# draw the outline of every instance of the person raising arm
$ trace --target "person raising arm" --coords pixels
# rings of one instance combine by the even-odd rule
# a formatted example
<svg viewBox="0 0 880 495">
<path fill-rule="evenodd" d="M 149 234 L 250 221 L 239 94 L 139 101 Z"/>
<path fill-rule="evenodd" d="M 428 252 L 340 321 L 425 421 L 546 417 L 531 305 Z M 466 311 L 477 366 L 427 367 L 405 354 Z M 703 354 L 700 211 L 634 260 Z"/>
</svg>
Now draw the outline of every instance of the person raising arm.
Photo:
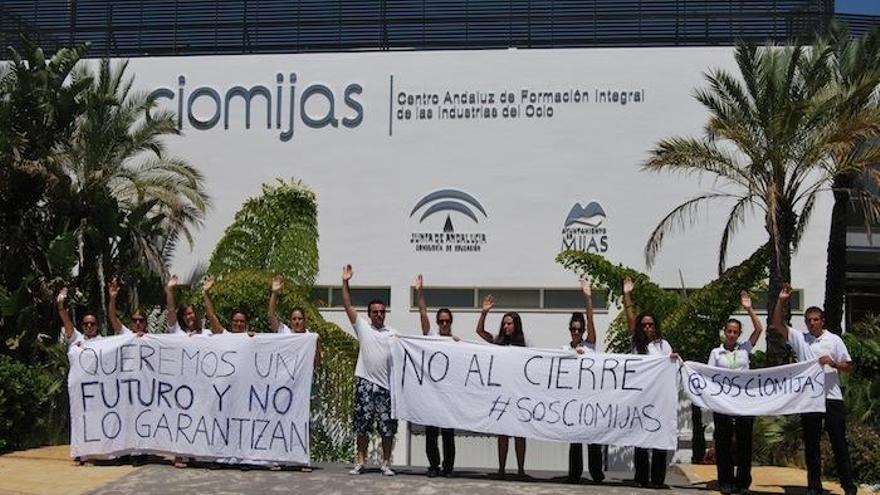
<svg viewBox="0 0 880 495">
<path fill-rule="evenodd" d="M 430 331 L 430 323 L 427 311 L 427 307 L 423 290 L 423 275 L 419 274 L 416 279 L 415 284 L 418 308 L 419 308 L 420 321 L 421 329 L 424 335 L 429 335 Z"/>
<path fill-rule="evenodd" d="M 791 297 L 792 291 L 790 284 L 785 283 L 780 291 L 771 319 L 773 330 L 786 339 L 800 362 L 804 362 L 817 359 L 824 369 L 825 413 L 806 413 L 801 415 L 804 449 L 808 477 L 807 495 L 817 495 L 823 492 L 821 481 L 821 435 L 823 429 L 828 432 L 836 468 L 842 486 L 846 495 L 854 495 L 857 491 L 851 468 L 848 443 L 846 436 L 846 415 L 840 382 L 839 373 L 851 371 L 851 358 L 845 344 L 841 338 L 825 328 L 824 312 L 821 308 L 814 306 L 807 308 L 804 313 L 804 321 L 807 328 L 806 332 L 789 328 L 783 320 L 783 309 Z"/>
<path fill-rule="evenodd" d="M 589 281 L 582 279 L 580 282 L 584 298 L 586 319 L 587 326 L 584 341 L 590 345 L 595 351 L 596 345 L 596 331 L 594 319 L 594 311 L 592 301 L 591 285 Z"/>
<path fill-rule="evenodd" d="M 360 343 L 355 373 L 357 378 L 354 422 L 357 452 L 355 466 L 348 472 L 353 475 L 362 474 L 367 455 L 367 449 L 374 421 L 382 440 L 382 463 L 380 470 L 384 476 L 395 476 L 394 472 L 391 468 L 391 455 L 394 437 L 397 430 L 397 421 L 391 417 L 390 372 L 391 350 L 391 339 L 398 333 L 385 325 L 386 307 L 384 301 L 374 299 L 367 304 L 369 321 L 359 317 L 352 303 L 351 290 L 349 284 L 353 274 L 352 266 L 348 264 L 343 267 L 342 276 L 342 298 L 346 313 L 353 326 L 356 337 Z"/>
<path fill-rule="evenodd" d="M 113 277 L 108 285 L 108 318 L 115 334 L 122 335 L 133 333 L 140 337 L 146 333 L 146 319 L 140 309 L 135 309 L 131 314 L 131 322 L 133 329 L 127 328 L 118 316 L 117 305 L 118 296 L 120 289 L 117 278 Z"/>
<path fill-rule="evenodd" d="M 204 281 L 202 290 L 206 316 L 209 322 L 210 329 L 213 334 L 221 334 L 227 332 L 217 316 L 213 302 L 210 293 L 215 283 L 214 277 L 210 276 L 206 276 Z"/>
</svg>

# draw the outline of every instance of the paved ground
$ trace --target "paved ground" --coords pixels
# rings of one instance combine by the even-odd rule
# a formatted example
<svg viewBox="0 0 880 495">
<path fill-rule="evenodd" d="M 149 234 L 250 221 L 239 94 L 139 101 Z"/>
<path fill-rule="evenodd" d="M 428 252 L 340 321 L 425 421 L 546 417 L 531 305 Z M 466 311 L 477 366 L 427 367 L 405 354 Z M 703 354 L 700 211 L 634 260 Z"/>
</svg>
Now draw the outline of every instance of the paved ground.
<svg viewBox="0 0 880 495">
<path fill-rule="evenodd" d="M 398 475 L 394 477 L 382 477 L 377 469 L 358 476 L 347 475 L 348 465 L 319 464 L 313 472 L 253 470 L 245 471 L 234 468 L 210 469 L 203 467 L 176 469 L 166 463 L 158 463 L 136 468 L 129 466 L 74 466 L 68 457 L 68 446 L 59 446 L 14 453 L 0 457 L 0 494 L 33 494 L 74 495 L 90 493 L 103 495 L 136 493 L 140 495 L 159 494 L 165 495 L 210 493 L 219 494 L 287 493 L 332 495 L 371 493 L 410 495 L 456 494 L 480 495 L 499 494 L 565 494 L 708 495 L 714 493 L 715 466 L 675 465 L 666 478 L 672 490 L 658 491 L 636 488 L 623 481 L 631 477 L 631 473 L 607 473 L 606 484 L 594 485 L 585 480 L 579 485 L 566 484 L 562 472 L 530 472 L 531 479 L 523 481 L 493 479 L 484 471 L 460 470 L 454 478 L 426 478 L 423 468 L 396 468 Z M 805 474 L 801 469 L 756 466 L 753 471 L 753 493 L 799 495 L 804 493 Z M 843 493 L 836 484 L 826 482 L 826 488 L 835 494 Z"/>
<path fill-rule="evenodd" d="M 228 494 L 251 493 L 294 493 L 306 495 L 366 494 L 371 493 L 414 495 L 455 494 L 481 495 L 518 493 L 534 495 L 599 493 L 608 494 L 651 493 L 651 491 L 632 487 L 619 482 L 624 473 L 610 473 L 609 482 L 602 485 L 591 485 L 585 482 L 579 486 L 563 483 L 562 473 L 534 472 L 530 481 L 497 480 L 489 478 L 485 472 L 465 471 L 452 478 L 426 478 L 423 469 L 398 469 L 396 477 L 382 477 L 377 470 L 356 476 L 347 475 L 348 465 L 321 465 L 311 473 L 295 472 L 277 472 L 258 470 L 243 472 L 236 469 L 176 469 L 167 466 L 151 465 L 105 486 L 93 493 L 104 495 L 129 493 L 148 494 L 184 494 L 201 493 Z M 675 485 L 670 494 L 694 493 L 694 489 L 681 474 L 671 472 L 669 482 Z"/>
</svg>

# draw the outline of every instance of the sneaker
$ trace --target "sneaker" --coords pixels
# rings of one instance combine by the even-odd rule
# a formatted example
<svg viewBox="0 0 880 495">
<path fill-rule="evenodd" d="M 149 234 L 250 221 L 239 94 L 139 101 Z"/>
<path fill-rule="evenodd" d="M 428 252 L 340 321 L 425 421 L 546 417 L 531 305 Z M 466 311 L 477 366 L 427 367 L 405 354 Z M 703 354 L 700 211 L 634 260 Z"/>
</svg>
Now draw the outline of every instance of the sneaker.
<svg viewBox="0 0 880 495">
<path fill-rule="evenodd" d="M 395 476 L 395 473 L 390 467 L 387 463 L 383 464 L 382 465 L 380 469 L 383 476 Z"/>
<path fill-rule="evenodd" d="M 363 473 L 364 468 L 363 464 L 355 464 L 353 468 L 348 472 L 351 475 L 358 475 Z"/>
<path fill-rule="evenodd" d="M 427 471 L 427 477 L 432 478 L 437 477 L 439 474 L 439 469 L 434 467 L 430 467 Z"/>
</svg>

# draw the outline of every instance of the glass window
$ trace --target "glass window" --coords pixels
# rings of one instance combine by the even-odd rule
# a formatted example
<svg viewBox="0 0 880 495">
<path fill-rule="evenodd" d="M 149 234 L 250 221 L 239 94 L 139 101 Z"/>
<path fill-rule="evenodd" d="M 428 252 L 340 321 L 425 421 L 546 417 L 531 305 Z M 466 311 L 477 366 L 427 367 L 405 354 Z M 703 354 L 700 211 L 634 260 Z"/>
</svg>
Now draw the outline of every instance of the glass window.
<svg viewBox="0 0 880 495">
<path fill-rule="evenodd" d="M 563 309 L 575 311 L 584 311 L 584 301 L 581 289 L 544 289 L 543 309 Z M 607 291 L 594 289 L 592 293 L 592 302 L 595 310 L 604 310 L 608 308 Z"/>
<path fill-rule="evenodd" d="M 360 288 L 351 288 L 352 304 L 357 307 L 366 307 L 369 301 L 376 299 L 382 300 L 385 304 L 390 306 L 390 299 L 391 291 L 389 287 L 362 287 Z M 342 291 L 341 287 L 333 287 L 331 290 L 331 296 L 330 307 L 343 307 L 342 298 Z"/>
<path fill-rule="evenodd" d="M 451 308 L 475 308 L 475 292 L 473 288 L 424 288 L 423 291 L 426 303 L 429 308 L 440 308 L 444 307 Z M 418 308 L 418 303 L 415 288 L 411 288 L 411 308 Z"/>
<path fill-rule="evenodd" d="M 521 289 L 499 288 L 482 288 L 478 290 L 478 308 L 482 301 L 486 295 L 492 294 L 495 298 L 495 308 L 502 308 L 540 309 L 540 289 Z"/>
</svg>

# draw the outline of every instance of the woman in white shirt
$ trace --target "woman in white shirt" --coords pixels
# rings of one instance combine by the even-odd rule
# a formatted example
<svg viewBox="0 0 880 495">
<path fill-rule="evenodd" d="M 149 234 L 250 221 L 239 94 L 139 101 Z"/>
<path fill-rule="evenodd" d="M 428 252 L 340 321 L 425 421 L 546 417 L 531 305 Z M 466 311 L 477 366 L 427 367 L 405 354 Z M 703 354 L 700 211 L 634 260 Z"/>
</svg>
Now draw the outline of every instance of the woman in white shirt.
<svg viewBox="0 0 880 495">
<path fill-rule="evenodd" d="M 754 416 L 730 416 L 713 412 L 717 476 L 721 493 L 725 495 L 733 493 L 747 493 L 751 483 L 752 435 Z M 707 365 L 716 367 L 730 369 L 749 370 L 750 352 L 756 344 L 763 330 L 763 326 L 759 318 L 753 310 L 749 292 L 744 291 L 740 293 L 742 308 L 749 313 L 754 329 L 748 340 L 739 342 L 743 327 L 738 319 L 731 318 L 726 322 L 723 332 L 723 344 L 711 351 Z M 737 470 L 734 476 L 733 453 L 735 449 Z M 734 434 L 736 440 L 734 449 Z"/>
<path fill-rule="evenodd" d="M 628 276 L 623 281 L 624 304 L 632 345 L 631 352 L 636 354 L 659 355 L 667 356 L 671 359 L 678 360 L 678 355 L 674 353 L 669 343 L 663 338 L 659 321 L 651 311 L 644 311 L 636 317 L 631 297 L 635 284 Z M 639 486 L 654 488 L 668 488 L 665 481 L 667 462 L 667 451 L 659 449 L 645 449 L 636 447 L 634 455 L 635 475 L 635 481 Z"/>
<path fill-rule="evenodd" d="M 494 306 L 495 300 L 493 295 L 487 295 L 483 300 L 481 313 L 477 323 L 476 333 L 487 342 L 504 346 L 526 346 L 523 327 L 520 315 L 515 312 L 505 313 L 502 318 L 498 334 L 494 336 L 485 329 L 485 318 Z M 506 474 L 506 463 L 510 437 L 505 435 L 497 435 L 497 442 L 499 466 L 497 477 L 504 478 Z M 517 461 L 519 478 L 526 478 L 524 467 L 526 448 L 526 441 L 524 437 L 514 437 L 515 443 L 515 452 Z"/>
<path fill-rule="evenodd" d="M 581 285 L 584 297 L 586 320 L 583 313 L 577 312 L 572 314 L 569 324 L 570 341 L 561 348 L 565 351 L 579 354 L 596 353 L 596 333 L 593 314 L 591 287 L 589 282 L 582 280 Z M 571 443 L 569 450 L 569 456 L 568 483 L 579 483 L 583 470 L 583 443 Z M 588 444 L 588 466 L 592 480 L 597 483 L 604 481 L 602 444 Z M 584 333 L 586 329 L 586 337 Z"/>
</svg>

